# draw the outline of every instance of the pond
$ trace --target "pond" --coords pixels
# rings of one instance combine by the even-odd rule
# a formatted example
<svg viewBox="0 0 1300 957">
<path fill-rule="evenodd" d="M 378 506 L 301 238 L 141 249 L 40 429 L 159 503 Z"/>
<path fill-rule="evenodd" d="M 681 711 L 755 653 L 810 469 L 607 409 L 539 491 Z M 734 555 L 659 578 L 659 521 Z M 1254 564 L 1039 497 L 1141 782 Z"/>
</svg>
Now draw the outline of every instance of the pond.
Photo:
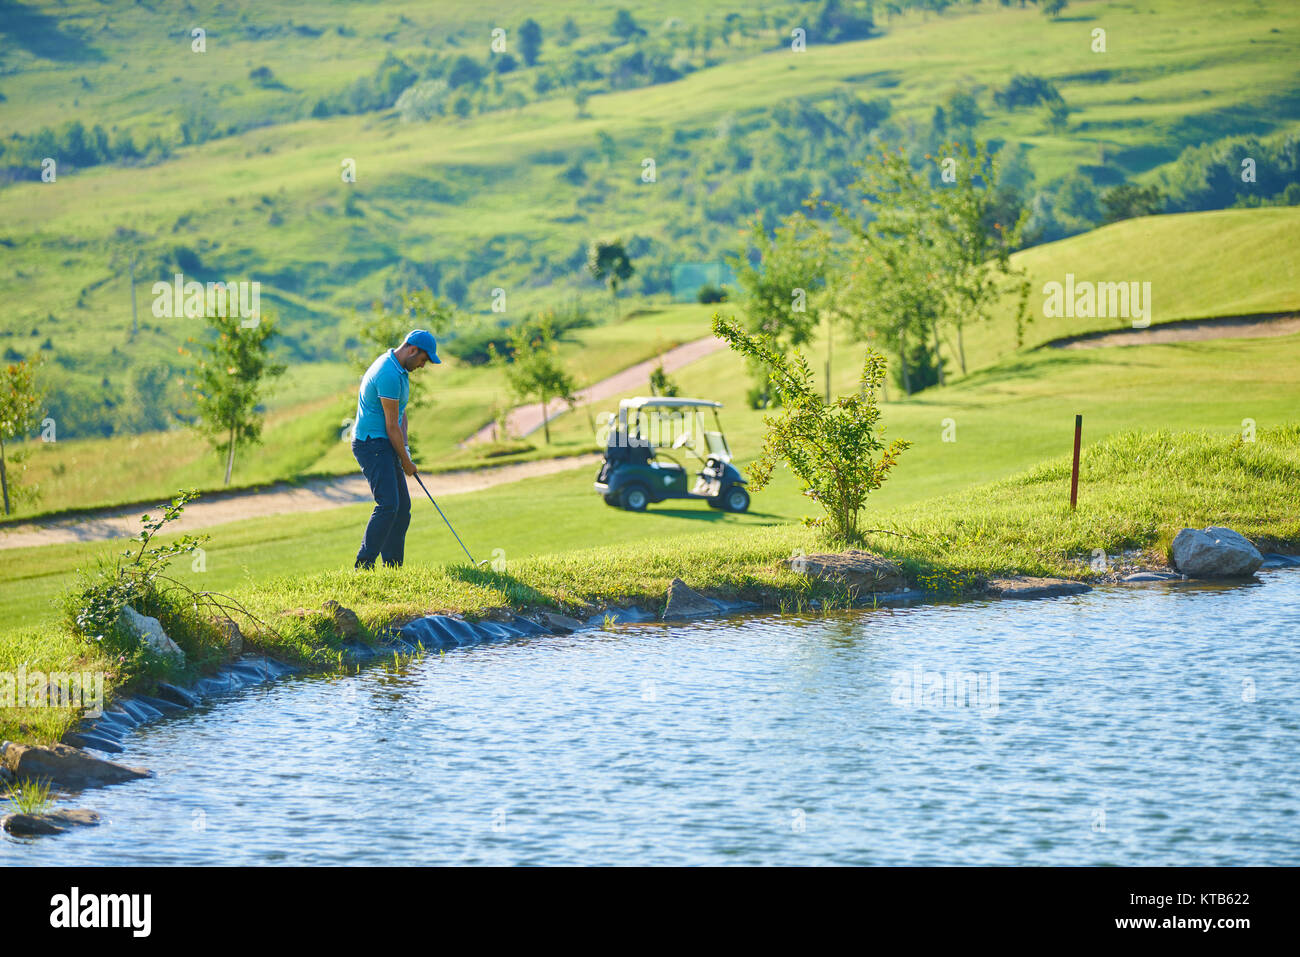
<svg viewBox="0 0 1300 957">
<path fill-rule="evenodd" d="M 1300 684 L 1297 680 L 1300 571 L 1278 569 L 1249 584 L 1104 587 L 1083 595 L 1036 601 L 971 602 L 855 611 L 820 617 L 754 615 L 680 624 L 643 624 L 468 647 L 354 674 L 293 677 L 228 697 L 133 732 L 120 762 L 155 770 L 157 778 L 84 794 L 72 804 L 100 811 L 103 824 L 32 842 L 0 841 L 0 864 L 1137 864 L 1300 864 Z"/>
</svg>

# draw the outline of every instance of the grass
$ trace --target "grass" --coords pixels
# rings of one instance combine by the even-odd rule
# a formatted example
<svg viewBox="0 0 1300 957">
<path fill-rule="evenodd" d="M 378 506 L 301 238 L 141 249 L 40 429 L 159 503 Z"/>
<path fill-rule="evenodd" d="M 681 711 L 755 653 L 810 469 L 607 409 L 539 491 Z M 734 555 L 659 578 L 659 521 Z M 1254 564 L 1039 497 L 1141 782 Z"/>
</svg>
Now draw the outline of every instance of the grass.
<svg viewBox="0 0 1300 957">
<path fill-rule="evenodd" d="M 1099 550 L 1113 559 L 1137 549 L 1152 563 L 1163 563 L 1171 537 L 1183 526 L 1227 525 L 1269 548 L 1300 548 L 1300 422 L 1260 429 L 1253 442 L 1211 431 L 1127 430 L 1087 447 L 1081 460 L 1081 497 L 1077 512 L 1068 509 L 1069 457 L 1061 454 L 1011 477 L 925 502 L 872 510 L 864 543 L 872 552 L 897 560 L 911 580 L 939 596 L 969 593 L 991 575 L 1022 574 L 1094 578 L 1102 573 L 1088 564 Z M 716 524 L 708 535 L 680 534 L 543 554 L 508 562 L 501 572 L 460 563 L 415 563 L 362 575 L 340 569 L 311 575 L 285 574 L 247 582 L 232 593 L 278 632 L 248 636 L 249 644 L 277 655 L 326 667 L 337 660 L 340 639 L 325 613 L 281 616 L 286 609 L 317 609 L 330 598 L 354 609 L 372 638 L 384 627 L 424 614 L 447 613 L 476 617 L 502 607 L 548 606 L 585 617 L 611 606 L 634 604 L 660 611 L 670 580 L 680 576 L 693 588 L 716 596 L 754 600 L 774 608 L 840 607 L 848 602 L 844 591 L 793 572 L 784 563 L 793 553 L 842 548 L 808 527 L 783 522 L 770 524 Z M 18 636 L 49 667 L 80 652 L 77 641 L 47 626 Z M 68 716 L 52 712 L 22 733 L 11 716 L 0 717 L 0 735 L 38 739 L 56 736 Z M 109 683 L 120 690 L 139 682 L 133 674 L 115 673 Z M 8 640 L 0 653 L 13 662 Z"/>
<path fill-rule="evenodd" d="M 192 487 L 205 491 L 221 491 L 224 465 L 195 430 L 180 429 L 101 439 L 80 439 L 32 443 L 27 482 L 40 485 L 41 500 L 15 509 L 15 517 L 28 518 L 76 509 L 105 507 L 169 497 L 177 488 Z M 231 488 L 253 488 L 277 482 L 358 472 L 348 442 L 342 441 L 346 422 L 355 412 L 355 373 L 341 364 L 326 364 L 323 370 L 314 365 L 293 365 L 272 394 L 275 399 L 286 393 L 294 404 L 271 404 L 261 444 L 238 452 Z M 419 373 L 430 381 L 433 405 L 409 410 L 417 459 L 430 473 L 588 452 L 589 429 L 584 417 L 581 437 L 545 445 L 540 431 L 516 447 L 473 446 L 461 450 L 457 444 L 490 420 L 490 406 L 508 393 L 499 369 L 467 365 L 448 355 L 442 364 Z M 644 309 L 619 321 L 574 331 L 559 344 L 560 358 L 571 369 L 581 368 L 586 385 L 707 334 L 708 307 L 688 304 Z"/>
<path fill-rule="evenodd" d="M 1264 429 L 1294 420 L 1300 389 L 1292 371 L 1300 365 L 1300 336 L 1063 351 L 1029 351 L 944 389 L 929 390 L 903 401 L 895 388 L 882 413 L 887 435 L 913 442 L 888 481 L 869 501 L 868 522 L 880 509 L 912 505 L 1011 475 L 1071 449 L 1075 413 L 1084 414 L 1084 447 L 1123 430 L 1205 430 L 1239 436 L 1248 418 Z M 591 489 L 594 468 L 536 477 L 471 494 L 440 497 L 440 505 L 476 558 L 515 561 L 604 544 L 662 540 L 677 536 L 713 537 L 732 526 L 788 526 L 811 511 L 787 470 L 778 469 L 772 487 L 756 494 L 749 514 L 728 515 L 688 502 L 659 504 L 641 516 L 606 507 Z M 370 508 L 360 504 L 311 514 L 252 519 L 214 527 L 202 574 L 181 566 L 177 576 L 195 588 L 225 591 L 248 586 L 279 574 L 305 576 L 350 566 Z M 120 546 L 95 542 L 0 551 L 0 619 L 8 629 L 40 625 L 54 614 L 52 603 L 72 579 L 74 569 Z M 745 381 L 737 360 L 727 350 L 700 361 L 677 374 L 686 394 L 706 395 L 724 401 L 723 420 L 743 467 L 761 448 L 764 413 L 744 408 Z M 408 562 L 431 565 L 460 561 L 461 550 L 427 502 L 417 501 L 407 547 Z M 556 440 L 586 441 L 585 415 L 579 413 L 556 422 Z M 845 347 L 837 352 L 836 391 L 847 390 L 858 372 Z M 952 419 L 956 441 L 944 441 L 945 421 Z"/>
<path fill-rule="evenodd" d="M 37 815 L 44 813 L 54 804 L 50 796 L 50 783 L 25 779 L 10 786 L 5 796 L 7 802 L 12 811 L 22 814 Z"/>
<path fill-rule="evenodd" d="M 152 167 L 102 166 L 61 175 L 55 184 L 21 183 L 0 191 L 0 220 L 6 227 L 0 294 L 11 306 L 0 321 L 6 344 L 26 354 L 52 336 L 72 375 L 94 367 L 120 392 L 124 368 L 174 358 L 177 345 L 195 332 L 192 322 L 152 318 L 148 310 L 148 279 L 140 279 L 145 328 L 131 339 L 128 283 L 109 264 L 113 231 L 127 225 L 166 244 L 201 248 L 206 278 L 260 278 L 300 349 L 315 355 L 336 354 L 349 311 L 379 296 L 401 262 L 490 265 L 474 270 L 467 309 L 483 312 L 493 286 L 510 289 L 511 310 L 535 309 L 590 283 L 579 266 L 539 280 L 539 263 L 566 263 L 597 234 L 620 232 L 663 242 L 672 259 L 716 258 L 735 247 L 734 223 L 713 221 L 682 192 L 699 171 L 664 163 L 655 189 L 636 177 L 640 161 L 676 130 L 710 134 L 721 121 L 845 91 L 864 97 L 888 96 L 900 124 L 926 122 L 938 99 L 956 87 L 987 95 L 1023 67 L 1054 80 L 1073 109 L 1069 130 L 1047 132 L 1040 109 L 989 113 L 980 135 L 1024 144 L 1041 183 L 1105 152 L 1135 174 L 1146 172 L 1212 135 L 1296 129 L 1297 13 L 1292 5 L 1239 0 L 1215 6 L 1152 0 L 1142 5 L 1114 2 L 1077 3 L 1061 23 L 1020 8 L 957 7 L 942 16 L 883 19 L 884 35 L 852 44 L 813 44 L 802 57 L 789 53 L 784 26 L 773 25 L 767 37 L 717 49 L 717 64 L 669 84 L 593 96 L 585 118 L 575 117 L 570 90 L 514 110 L 415 125 L 402 124 L 390 112 L 300 120 L 289 106 L 271 125 L 178 151 L 173 159 Z M 490 22 L 515 22 L 535 11 L 518 3 L 430 5 L 400 1 L 371 10 L 331 3 L 311 12 L 321 37 L 298 37 L 287 23 L 302 14 L 283 2 L 257 6 L 256 23 L 278 27 L 259 35 L 244 28 L 252 7 L 235 2 L 211 14 L 214 44 L 204 56 L 185 53 L 186 16 L 71 1 L 57 11 L 66 22 L 67 55 L 37 56 L 18 43 L 6 56 L 4 123 L 27 131 L 52 117 L 171 130 L 182 112 L 207 108 L 254 109 L 269 96 L 297 105 L 372 70 L 387 52 L 418 51 L 455 33 L 458 45 L 479 42 Z M 592 191 L 567 185 L 553 160 L 591 152 L 601 131 L 618 144 L 616 166 Z M 669 0 L 636 5 L 638 17 L 657 30 L 667 16 L 717 26 L 724 12 Z M 363 161 L 355 191 L 363 216 L 343 216 L 338 154 L 342 148 Z M 282 95 L 252 87 L 246 71 L 267 62 L 293 91 Z M 576 13 L 586 30 L 606 29 L 607 9 Z M 1109 53 L 1092 53 L 1088 35 L 1095 24 L 1108 30 Z M 772 12 L 777 21 L 804 14 L 794 5 Z M 1245 298 L 1270 287 L 1252 278 Z M 684 239 L 669 228 L 685 223 L 691 230 Z M 93 338 L 71 335 L 78 328 L 95 328 Z M 268 201 L 282 224 L 268 224 Z"/>
</svg>

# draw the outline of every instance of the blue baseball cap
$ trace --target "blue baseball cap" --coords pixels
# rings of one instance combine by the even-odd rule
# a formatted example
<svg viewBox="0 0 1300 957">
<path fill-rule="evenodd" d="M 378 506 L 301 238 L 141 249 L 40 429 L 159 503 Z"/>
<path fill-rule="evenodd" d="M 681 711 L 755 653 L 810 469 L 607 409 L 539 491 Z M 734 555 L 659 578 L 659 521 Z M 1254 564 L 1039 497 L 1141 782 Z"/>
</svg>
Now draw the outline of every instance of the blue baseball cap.
<svg viewBox="0 0 1300 957">
<path fill-rule="evenodd" d="M 404 340 L 403 345 L 411 344 L 425 351 L 430 361 L 434 363 L 442 362 L 436 354 L 436 338 L 428 331 L 417 329 L 410 332 Z"/>
</svg>

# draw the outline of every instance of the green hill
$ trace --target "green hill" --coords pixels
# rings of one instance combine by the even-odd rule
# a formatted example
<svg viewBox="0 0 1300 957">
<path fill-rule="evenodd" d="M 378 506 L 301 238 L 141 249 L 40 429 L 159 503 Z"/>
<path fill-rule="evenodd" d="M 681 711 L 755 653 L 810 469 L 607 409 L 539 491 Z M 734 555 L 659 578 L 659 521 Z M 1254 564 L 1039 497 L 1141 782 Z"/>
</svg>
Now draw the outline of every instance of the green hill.
<svg viewBox="0 0 1300 957">
<path fill-rule="evenodd" d="M 181 270 L 199 280 L 258 280 L 268 309 L 284 318 L 282 352 L 296 363 L 341 359 L 352 335 L 346 316 L 382 294 L 426 284 L 470 312 L 486 313 L 492 288 L 508 290 L 511 318 L 595 286 L 584 270 L 586 245 L 599 235 L 623 234 L 637 262 L 630 295 L 663 300 L 675 263 L 718 260 L 735 249 L 737 226 L 757 209 L 773 215 L 795 209 L 812 188 L 834 191 L 851 178 L 853 162 L 880 141 L 905 142 L 919 152 L 943 136 L 976 135 L 999 142 L 1026 201 L 1052 194 L 1051 183 L 1074 171 L 1096 189 L 1156 174 L 1187 148 L 1229 135 L 1280 136 L 1298 129 L 1300 10 L 1288 3 L 1077 2 L 1056 20 L 1029 8 L 955 4 L 939 16 L 877 12 L 874 37 L 845 42 L 819 19 L 824 5 L 696 5 L 669 0 L 632 7 L 641 35 L 612 36 L 615 5 L 583 8 L 565 39 L 565 15 L 522 4 L 351 4 L 227 3 L 215 8 L 120 7 L 73 0 L 59 5 L 6 5 L 0 79 L 0 163 L 14 180 L 1 189 L 0 350 L 11 359 L 43 350 L 55 358 L 65 408 L 127 390 L 133 370 L 145 365 L 182 366 L 176 347 L 203 333 L 195 321 L 152 317 L 150 285 Z M 464 56 L 485 70 L 499 67 L 486 48 L 493 26 L 507 27 L 517 68 L 439 91 L 440 116 L 409 123 L 394 105 L 403 84 L 452 82 Z M 1065 123 L 1052 125 L 1042 103 L 1011 107 L 998 98 L 1013 76 L 1030 72 L 1052 83 L 1069 108 Z M 68 156 L 76 121 L 83 146 L 101 123 L 111 162 L 63 162 L 55 183 L 30 182 L 42 151 Z M 529 14 L 539 19 L 544 38 L 537 66 L 520 61 L 518 29 Z M 132 336 L 125 262 L 134 252 L 142 327 Z M 804 23 L 811 32 L 806 53 L 789 50 L 790 29 Z M 191 52 L 191 28 L 206 22 L 206 53 Z M 956 110 L 963 92 L 975 97 L 967 126 Z M 356 183 L 340 180 L 344 159 L 356 160 Z M 1106 53 L 1091 49 L 1094 29 L 1107 31 Z M 69 432 L 113 427 L 103 415 Z M 137 156 L 114 153 L 129 134 Z M 655 160 L 655 181 L 643 181 L 646 158 Z"/>
</svg>

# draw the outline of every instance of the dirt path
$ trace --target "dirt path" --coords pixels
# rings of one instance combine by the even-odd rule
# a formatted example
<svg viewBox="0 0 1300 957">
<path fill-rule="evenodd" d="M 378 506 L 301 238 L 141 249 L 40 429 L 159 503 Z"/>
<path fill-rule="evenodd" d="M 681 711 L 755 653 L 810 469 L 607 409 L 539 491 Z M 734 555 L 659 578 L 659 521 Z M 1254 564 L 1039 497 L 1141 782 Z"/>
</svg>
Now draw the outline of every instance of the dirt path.
<svg viewBox="0 0 1300 957">
<path fill-rule="evenodd" d="M 726 346 L 726 341 L 710 336 L 674 348 L 657 357 L 636 364 L 577 393 L 578 404 L 610 398 L 648 383 L 651 371 L 662 361 L 665 371 L 669 373 L 718 351 Z M 542 403 L 532 403 L 512 409 L 508 415 L 508 431 L 513 435 L 523 437 L 543 427 Z M 491 440 L 495 433 L 495 424 L 488 424 L 460 444 L 462 448 L 470 444 Z M 545 419 L 550 420 L 568 407 L 561 399 L 553 399 L 548 404 Z"/>
<path fill-rule="evenodd" d="M 319 511 L 348 505 L 374 502 L 365 478 L 361 474 L 313 481 L 297 486 L 281 484 L 265 490 L 207 496 L 186 507 L 181 518 L 168 529 L 186 532 L 249 518 Z M 41 520 L 0 530 L 0 550 L 45 545 L 109 540 L 129 537 L 140 531 L 140 515 L 157 512 L 157 508 L 135 505 L 74 517 Z M 597 453 L 454 472 L 422 474 L 425 485 L 433 496 L 476 491 L 534 476 L 581 468 L 591 468 L 602 456 Z M 424 493 L 413 479 L 407 481 L 413 500 L 424 500 Z"/>
<path fill-rule="evenodd" d="M 225 494 L 209 494 L 186 508 L 182 518 L 169 528 L 185 532 L 249 518 L 318 511 L 373 501 L 367 482 L 360 474 L 332 479 L 315 480 L 296 486 L 283 483 L 264 490 Z M 158 509 L 138 504 L 77 515 L 31 522 L 0 529 L 0 550 L 47 545 L 110 540 L 129 537 L 139 532 L 141 515 Z M 586 455 L 421 476 L 433 496 L 475 491 L 526 478 L 592 466 L 602 458 L 597 452 Z M 577 393 L 580 402 L 596 401 L 630 391 L 647 382 L 651 371 L 661 360 L 668 373 L 726 347 L 724 341 L 711 336 L 673 348 L 656 358 L 640 362 Z M 542 427 L 543 421 L 540 402 L 512 409 L 509 421 L 512 434 L 524 436 Z M 460 446 L 492 438 L 493 425 L 481 429 Z M 561 412 L 567 406 L 559 399 L 548 404 L 548 420 Z M 413 499 L 425 497 L 414 481 L 408 481 Z"/>
<path fill-rule="evenodd" d="M 1111 332 L 1091 333 L 1081 336 L 1055 340 L 1047 344 L 1052 347 L 1067 349 L 1095 348 L 1111 346 L 1158 344 L 1228 338 L 1259 338 L 1284 336 L 1300 332 L 1300 313 L 1281 313 L 1178 321 L 1137 329 L 1124 329 Z"/>
</svg>

